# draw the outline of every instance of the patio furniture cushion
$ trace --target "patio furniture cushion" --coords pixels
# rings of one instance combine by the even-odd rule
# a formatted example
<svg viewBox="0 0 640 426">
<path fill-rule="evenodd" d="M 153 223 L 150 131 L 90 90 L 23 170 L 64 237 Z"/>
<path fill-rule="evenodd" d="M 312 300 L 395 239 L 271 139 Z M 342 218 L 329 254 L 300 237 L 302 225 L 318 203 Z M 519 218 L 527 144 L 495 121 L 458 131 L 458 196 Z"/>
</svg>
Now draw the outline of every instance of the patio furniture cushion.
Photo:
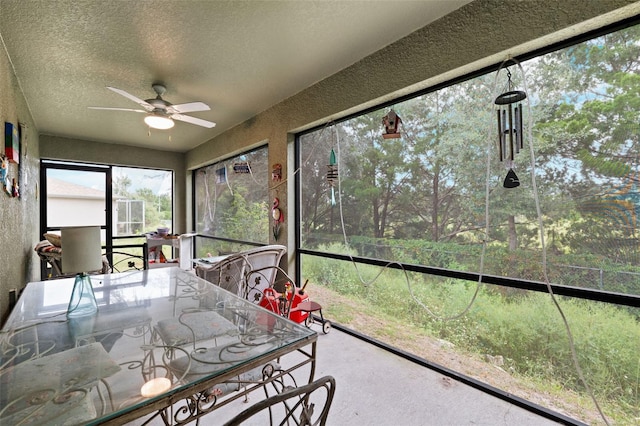
<svg viewBox="0 0 640 426">
<path fill-rule="evenodd" d="M 50 242 L 46 240 L 43 240 L 36 244 L 36 245 L 34 249 L 37 253 L 52 253 L 60 255 L 62 252 L 62 250 L 60 246 L 56 246 L 54 245 Z"/>
<path fill-rule="evenodd" d="M 166 345 L 173 346 L 177 346 L 198 341 L 207 340 L 226 335 L 233 335 L 237 334 L 237 326 L 216 312 L 212 311 L 199 311 L 182 314 L 179 318 L 172 318 L 159 321 L 157 325 L 156 329 L 162 340 Z"/>
<path fill-rule="evenodd" d="M 94 343 L 45 356 L 31 359 L 6 369 L 0 380 L 0 387 L 5 395 L 6 400 L 11 402 L 5 405 L 5 411 L 0 414 L 0 424 L 24 424 L 41 423 L 45 418 L 50 424 L 63 425 L 73 425 L 95 419 L 96 411 L 90 391 L 99 381 L 116 373 L 121 369 L 109 356 L 100 343 Z M 20 382 L 15 382 L 14 377 L 22 377 Z"/>
<path fill-rule="evenodd" d="M 233 363 L 246 359 L 250 359 L 256 355 L 254 350 L 239 343 L 208 348 L 204 351 L 199 351 L 189 356 L 181 356 L 171 361 L 169 365 L 171 371 L 177 378 L 187 381 L 191 381 L 231 367 Z M 206 392 L 218 396 L 222 396 L 234 391 L 238 391 L 244 384 L 259 383 L 266 376 L 270 376 L 273 372 L 282 369 L 276 361 L 271 361 L 262 366 L 254 368 L 236 377 L 225 382 L 216 384 Z"/>
<path fill-rule="evenodd" d="M 57 247 L 61 247 L 61 236 L 58 234 L 50 233 L 46 233 L 42 235 L 44 236 L 44 238 L 53 245 Z"/>
</svg>

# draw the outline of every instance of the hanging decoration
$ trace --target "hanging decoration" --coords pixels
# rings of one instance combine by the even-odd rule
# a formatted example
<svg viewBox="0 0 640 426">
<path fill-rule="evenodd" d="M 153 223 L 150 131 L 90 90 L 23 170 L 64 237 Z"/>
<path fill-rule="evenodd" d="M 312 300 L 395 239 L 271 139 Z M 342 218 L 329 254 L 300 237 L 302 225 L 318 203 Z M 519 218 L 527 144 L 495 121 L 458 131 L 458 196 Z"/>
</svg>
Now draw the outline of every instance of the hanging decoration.
<svg viewBox="0 0 640 426">
<path fill-rule="evenodd" d="M 5 192 L 10 196 L 13 196 L 12 182 L 8 176 L 7 176 L 2 183 L 2 187 L 3 187 Z"/>
<path fill-rule="evenodd" d="M 384 129 L 383 138 L 388 139 L 401 138 L 400 130 L 400 126 L 402 122 L 401 118 L 399 117 L 393 109 L 391 109 L 388 114 L 383 117 L 383 121 Z"/>
<path fill-rule="evenodd" d="M 19 164 L 20 160 L 20 140 L 19 136 L 18 129 L 14 124 L 9 122 L 5 122 L 5 153 L 9 161 L 13 163 Z"/>
<path fill-rule="evenodd" d="M 275 240 L 277 241 L 279 237 L 280 231 L 280 226 L 284 221 L 284 215 L 279 207 L 279 199 L 274 197 L 272 208 L 272 217 L 274 221 L 273 228 L 273 235 Z"/>
<path fill-rule="evenodd" d="M 16 179 L 17 178 L 12 178 L 12 188 L 11 192 L 13 197 L 20 197 L 19 186 Z"/>
<path fill-rule="evenodd" d="M 4 156 L 0 156 L 0 182 L 4 185 L 6 180 L 8 177 L 8 168 L 9 170 L 8 163 L 8 159 L 7 157 L 3 155 Z"/>
<path fill-rule="evenodd" d="M 280 164 L 274 164 L 272 170 L 272 181 L 275 182 L 280 182 L 282 179 L 282 165 Z"/>
<path fill-rule="evenodd" d="M 248 162 L 237 162 L 233 164 L 233 169 L 234 173 L 239 174 L 247 174 L 251 173 L 250 167 L 250 163 Z"/>
<path fill-rule="evenodd" d="M 215 177 L 216 175 L 215 183 L 218 184 L 222 184 L 227 183 L 226 167 L 222 167 L 215 170 Z"/>
<path fill-rule="evenodd" d="M 511 78 L 511 72 L 507 68 L 507 92 L 501 94 L 496 98 L 494 102 L 497 106 L 498 142 L 499 158 L 501 162 L 506 161 L 507 165 L 508 171 L 503 184 L 504 188 L 514 188 L 520 185 L 519 180 L 514 170 L 514 158 L 524 146 L 522 108 L 521 101 L 527 98 L 525 91 L 514 90 Z"/>
<path fill-rule="evenodd" d="M 335 184 L 338 178 L 338 167 L 336 159 L 336 155 L 334 150 L 332 147 L 330 154 L 329 163 L 327 166 L 328 170 L 327 171 L 327 180 L 330 187 L 331 193 L 331 205 L 334 206 L 336 205 L 335 190 Z"/>
</svg>

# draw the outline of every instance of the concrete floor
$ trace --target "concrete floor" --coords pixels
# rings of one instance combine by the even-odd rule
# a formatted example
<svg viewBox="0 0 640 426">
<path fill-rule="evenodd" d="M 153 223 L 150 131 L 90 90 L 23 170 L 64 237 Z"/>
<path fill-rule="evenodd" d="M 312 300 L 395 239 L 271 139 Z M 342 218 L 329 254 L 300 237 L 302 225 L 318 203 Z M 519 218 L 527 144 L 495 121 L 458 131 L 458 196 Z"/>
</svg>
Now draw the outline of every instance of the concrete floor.
<svg viewBox="0 0 640 426">
<path fill-rule="evenodd" d="M 330 413 L 330 425 L 439 425 L 499 425 L 540 426 L 558 424 L 475 389 L 337 330 L 332 330 L 328 335 L 319 335 L 317 377 L 329 374 L 336 378 L 336 392 Z"/>
<path fill-rule="evenodd" d="M 329 334 L 318 334 L 318 356 L 315 378 L 331 374 L 336 380 L 336 391 L 329 415 L 328 426 L 359 425 L 391 426 L 402 425 L 438 426 L 477 425 L 505 425 L 534 426 L 557 425 L 556 423 L 513 405 L 372 345 L 333 328 Z M 248 403 L 238 400 L 209 414 L 199 421 L 202 426 L 220 425 L 258 400 L 259 396 L 251 395 Z M 265 424 L 264 420 L 255 420 L 244 424 L 248 426 Z M 154 420 L 153 425 L 161 424 Z"/>
</svg>

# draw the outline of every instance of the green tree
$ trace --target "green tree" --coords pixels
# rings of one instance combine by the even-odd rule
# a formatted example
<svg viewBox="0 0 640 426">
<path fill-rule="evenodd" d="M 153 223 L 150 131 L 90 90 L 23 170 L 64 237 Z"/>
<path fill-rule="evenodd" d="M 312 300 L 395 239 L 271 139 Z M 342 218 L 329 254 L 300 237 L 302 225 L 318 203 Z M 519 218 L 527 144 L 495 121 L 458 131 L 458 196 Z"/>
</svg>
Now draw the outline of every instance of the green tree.
<svg viewBox="0 0 640 426">
<path fill-rule="evenodd" d="M 562 189 L 575 203 L 581 217 L 571 222 L 564 240 L 572 250 L 606 254 L 609 258 L 620 258 L 621 253 L 627 252 L 631 260 L 636 261 L 638 216 L 640 203 L 637 174 L 640 136 L 637 131 L 638 110 L 640 106 L 640 28 L 631 27 L 541 58 L 540 70 L 548 75 L 561 76 L 566 85 L 562 100 L 548 109 L 550 115 L 541 119 L 537 127 L 540 137 L 554 151 L 545 152 L 546 159 L 557 167 L 549 169 L 547 175 L 563 185 Z"/>
<path fill-rule="evenodd" d="M 115 196 L 128 197 L 130 196 L 129 188 L 132 183 L 131 179 L 126 175 L 122 175 L 114 178 L 113 181 L 113 192 Z"/>
<path fill-rule="evenodd" d="M 378 111 L 352 120 L 344 127 L 349 141 L 348 147 L 349 157 L 343 157 L 343 163 L 347 168 L 342 167 L 343 185 L 346 194 L 351 194 L 351 198 L 343 196 L 347 209 L 342 209 L 354 216 L 354 220 L 347 223 L 357 224 L 355 235 L 367 235 L 377 238 L 388 237 L 398 206 L 395 202 L 402 187 L 405 183 L 408 169 L 406 150 L 408 145 L 401 139 L 383 139 L 382 134 L 382 113 Z M 363 220 L 362 211 L 369 211 L 370 215 L 365 215 L 366 221 Z"/>
<path fill-rule="evenodd" d="M 158 201 L 158 196 L 149 188 L 137 188 L 133 197 L 138 200 L 145 200 L 145 230 L 149 231 L 163 225 L 162 219 L 163 213 L 160 209 L 160 205 Z M 168 210 L 169 216 L 171 213 L 170 206 Z"/>
</svg>

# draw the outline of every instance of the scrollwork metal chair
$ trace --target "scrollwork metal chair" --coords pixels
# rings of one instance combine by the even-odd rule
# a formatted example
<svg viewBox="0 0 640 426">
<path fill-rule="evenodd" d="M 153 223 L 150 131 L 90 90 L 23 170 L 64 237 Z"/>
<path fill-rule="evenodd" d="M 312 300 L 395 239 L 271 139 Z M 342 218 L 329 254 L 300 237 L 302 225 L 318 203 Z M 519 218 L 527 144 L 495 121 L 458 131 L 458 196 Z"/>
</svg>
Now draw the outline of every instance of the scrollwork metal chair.
<svg viewBox="0 0 640 426">
<path fill-rule="evenodd" d="M 214 265 L 208 266 L 197 266 L 195 270 L 197 276 L 217 285 L 230 292 L 237 295 L 242 296 L 244 291 L 244 281 L 245 271 L 247 267 L 247 259 L 242 254 L 234 254 Z"/>
<path fill-rule="evenodd" d="M 286 252 L 286 247 L 281 245 L 268 245 L 243 251 L 232 255 L 214 265 L 208 266 L 196 266 L 196 274 L 201 277 L 247 300 L 258 303 L 261 297 L 262 290 L 273 285 L 275 278 L 276 270 L 272 269 L 257 275 L 250 271 L 261 270 L 267 267 L 277 267 L 282 257 Z"/>
<path fill-rule="evenodd" d="M 137 255 L 121 251 L 112 251 L 114 252 L 105 253 L 103 257 L 103 268 L 103 273 L 115 273 L 133 270 L 141 270 L 145 269 L 145 258 L 141 255 Z"/>
<path fill-rule="evenodd" d="M 243 298 L 254 303 L 259 303 L 264 289 L 274 285 L 278 272 L 279 266 L 281 259 L 286 253 L 286 247 L 281 245 L 269 245 L 244 251 L 243 255 L 246 257 L 248 266 L 246 272 L 244 293 Z"/>
<path fill-rule="evenodd" d="M 270 425 L 296 424 L 302 426 L 325 426 L 335 391 L 335 379 L 331 376 L 325 376 L 302 387 L 286 388 L 282 392 L 261 401 L 243 411 L 227 422 L 223 426 L 237 426 L 256 416 L 262 416 L 260 420 L 266 422 L 267 417 Z"/>
</svg>

